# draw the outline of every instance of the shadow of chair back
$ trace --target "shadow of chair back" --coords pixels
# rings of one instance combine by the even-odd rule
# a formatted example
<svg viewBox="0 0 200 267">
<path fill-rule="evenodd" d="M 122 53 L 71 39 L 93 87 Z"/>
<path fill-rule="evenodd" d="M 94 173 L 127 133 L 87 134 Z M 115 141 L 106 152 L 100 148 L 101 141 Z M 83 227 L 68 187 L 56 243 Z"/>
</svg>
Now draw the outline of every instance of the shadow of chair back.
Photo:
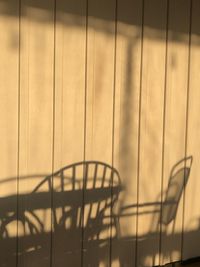
<svg viewBox="0 0 200 267">
<path fill-rule="evenodd" d="M 65 224 L 66 220 L 70 220 L 69 230 L 79 229 L 83 228 L 84 234 L 84 239 L 89 240 L 100 238 L 100 234 L 110 227 L 112 220 L 112 209 L 117 201 L 121 186 L 120 178 L 117 170 L 113 168 L 109 165 L 101 162 L 93 161 L 85 161 L 68 166 L 60 170 L 53 175 L 54 185 L 54 195 L 53 197 L 54 207 L 52 211 L 54 215 L 55 227 L 60 227 Z M 63 209 L 59 216 L 59 220 L 55 210 L 57 208 Z"/>
<path fill-rule="evenodd" d="M 167 189 L 165 195 L 164 201 L 162 205 L 162 214 L 161 223 L 165 225 L 167 225 L 174 220 L 176 216 L 179 203 L 184 190 L 188 182 L 191 167 L 193 158 L 191 156 L 181 160 L 173 166 L 172 170 L 171 170 Z"/>
<path fill-rule="evenodd" d="M 9 204 L 17 196 L 10 196 L 0 201 L 4 204 L 4 211 L 1 212 L 2 216 L 0 219 L 0 232 L 2 236 L 1 243 L 3 247 L 3 242 L 9 243 L 12 238 L 9 234 L 9 226 L 13 220 L 17 220 L 26 230 L 26 234 L 19 237 L 19 242 L 23 243 L 23 251 L 20 251 L 21 255 L 28 257 L 28 251 L 34 249 L 34 259 L 39 259 L 48 255 L 43 255 L 38 252 L 43 250 L 43 246 L 49 239 L 50 231 L 53 230 L 53 239 L 55 243 L 55 249 L 64 261 L 68 261 L 76 265 L 77 251 L 81 252 L 81 243 L 83 238 L 85 248 L 88 246 L 95 248 L 96 245 L 96 253 L 101 247 L 101 240 L 105 244 L 109 242 L 109 237 L 108 232 L 112 224 L 115 228 L 115 219 L 112 215 L 112 211 L 117 200 L 121 187 L 120 177 L 116 169 L 105 163 L 94 161 L 84 161 L 67 166 L 42 179 L 33 190 L 18 196 L 19 205 L 24 204 L 19 208 L 20 213 L 14 215 Z M 47 230 L 45 223 L 51 224 L 46 220 L 52 220 L 53 227 Z M 13 258 L 17 251 L 13 251 Z M 29 177 L 22 178 L 28 181 Z M 87 264 L 92 264 L 89 259 Z M 35 179 L 32 175 L 30 179 Z M 48 219 L 45 217 L 48 213 Z M 115 232 L 117 236 L 117 229 Z"/>
</svg>

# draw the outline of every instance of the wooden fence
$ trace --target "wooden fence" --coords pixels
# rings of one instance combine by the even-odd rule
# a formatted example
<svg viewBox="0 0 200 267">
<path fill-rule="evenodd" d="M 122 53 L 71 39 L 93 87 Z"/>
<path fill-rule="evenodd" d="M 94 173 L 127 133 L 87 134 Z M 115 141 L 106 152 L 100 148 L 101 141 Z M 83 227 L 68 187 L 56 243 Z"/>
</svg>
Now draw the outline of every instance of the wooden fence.
<svg viewBox="0 0 200 267">
<path fill-rule="evenodd" d="M 200 0 L 0 0 L 0 267 L 33 267 L 108 266 L 135 267 L 152 266 L 199 256 L 200 238 L 199 178 L 200 140 Z"/>
</svg>

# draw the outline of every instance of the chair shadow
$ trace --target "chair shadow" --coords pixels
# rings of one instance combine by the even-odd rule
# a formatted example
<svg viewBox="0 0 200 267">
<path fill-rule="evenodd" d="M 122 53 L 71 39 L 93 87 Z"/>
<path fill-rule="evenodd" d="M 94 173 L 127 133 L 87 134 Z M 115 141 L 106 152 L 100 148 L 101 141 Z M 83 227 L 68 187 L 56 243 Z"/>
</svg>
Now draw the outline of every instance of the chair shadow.
<svg viewBox="0 0 200 267">
<path fill-rule="evenodd" d="M 73 164 L 65 167 L 56 172 L 51 175 L 47 176 L 36 186 L 32 192 L 18 195 L 14 195 L 6 197 L 0 199 L 0 243 L 1 251 L 0 266 L 9 266 L 16 256 L 16 251 L 11 251 L 10 247 L 15 249 L 16 237 L 10 235 L 9 230 L 12 223 L 18 221 L 18 227 L 23 234 L 18 237 L 17 242 L 18 251 L 17 255 L 19 263 L 25 261 L 29 262 L 31 266 L 48 266 L 48 261 L 53 261 L 56 266 L 75 266 L 79 266 L 81 259 L 88 266 L 98 266 L 101 261 L 109 261 L 111 235 L 111 227 L 116 229 L 117 225 L 116 216 L 112 215 L 112 211 L 118 199 L 118 196 L 121 190 L 121 183 L 118 171 L 105 163 L 93 161 L 86 161 Z M 18 213 L 15 212 L 16 208 L 16 199 L 18 199 L 19 206 Z M 50 252 L 48 248 L 51 241 Z M 49 223 L 51 228 L 47 230 Z M 49 258 L 51 254 L 52 259 Z"/>
<path fill-rule="evenodd" d="M 157 238 L 161 223 L 165 226 L 175 222 L 179 203 L 189 178 L 193 157 L 187 157 L 176 163 L 171 170 L 167 189 L 162 203 L 158 201 L 151 203 L 135 204 L 120 208 L 117 212 L 113 212 L 118 202 L 119 195 L 123 188 L 118 171 L 111 166 L 102 162 L 92 161 L 80 162 L 65 167 L 54 173 L 43 178 L 41 182 L 30 192 L 0 198 L 0 245 L 1 249 L 0 266 L 5 267 L 11 267 L 15 257 L 20 265 L 28 261 L 29 267 L 38 266 L 49 266 L 49 262 L 52 261 L 53 265 L 58 267 L 69 266 L 79 266 L 83 263 L 84 266 L 99 266 L 101 262 L 109 264 L 112 251 L 112 259 L 119 259 L 120 266 L 128 266 L 129 259 L 127 257 L 134 242 L 138 242 L 139 245 L 147 248 L 147 252 L 139 261 L 139 265 L 142 267 L 146 257 L 155 255 L 151 244 Z M 152 211 L 152 226 L 148 233 L 138 240 L 136 235 L 123 238 L 120 234 L 120 218 L 126 216 L 140 216 L 140 214 L 131 214 L 130 210 L 135 206 L 148 207 L 146 206 L 161 207 L 162 212 L 158 214 L 156 211 Z M 165 252 L 170 254 L 170 246 L 176 251 L 176 239 L 180 237 L 181 233 L 173 233 L 167 237 L 169 250 Z M 10 225 L 17 221 L 18 228 L 18 238 L 10 234 Z M 33 176 L 21 178 L 25 180 L 34 179 Z M 18 199 L 18 208 L 16 213 L 16 199 Z M 118 247 L 118 249 L 111 251 L 112 247 Z M 50 229 L 46 228 L 50 223 Z M 120 255 L 115 254 L 120 251 Z M 186 233 L 192 235 L 195 233 Z M 10 178 L 6 181 L 10 182 Z"/>
</svg>

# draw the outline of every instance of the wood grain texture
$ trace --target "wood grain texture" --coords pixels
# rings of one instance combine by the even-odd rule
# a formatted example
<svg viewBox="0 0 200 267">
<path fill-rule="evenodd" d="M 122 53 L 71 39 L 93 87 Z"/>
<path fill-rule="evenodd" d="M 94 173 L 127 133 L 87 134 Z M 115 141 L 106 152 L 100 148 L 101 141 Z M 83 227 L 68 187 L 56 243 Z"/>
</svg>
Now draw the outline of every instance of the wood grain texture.
<svg viewBox="0 0 200 267">
<path fill-rule="evenodd" d="M 160 236 L 159 221 L 160 212 L 161 190 L 162 144 L 163 120 L 164 85 L 165 73 L 165 54 L 166 44 L 165 40 L 166 36 L 166 13 L 167 1 L 145 1 L 144 12 L 144 27 L 142 80 L 141 91 L 140 135 L 139 160 L 140 160 L 139 169 L 139 192 L 138 213 L 137 266 L 151 266 L 159 264 L 159 240 Z M 158 22 L 162 30 L 158 31 L 149 28 L 148 25 L 152 20 Z"/>
<path fill-rule="evenodd" d="M 188 120 L 187 127 L 188 131 L 187 144 L 187 155 L 193 156 L 193 164 L 192 162 L 190 177 L 186 188 L 185 199 L 184 227 L 183 244 L 183 259 L 187 259 L 191 257 L 199 257 L 199 249 L 198 251 L 199 243 L 199 194 L 198 190 L 199 186 L 199 159 L 199 139 L 200 123 L 198 113 L 199 115 L 199 92 L 200 94 L 199 85 L 200 81 L 199 80 L 200 56 L 200 50 L 199 46 L 200 42 L 199 34 L 196 34 L 195 31 L 199 32 L 199 19 L 200 3 L 197 1 L 193 1 L 192 4 L 191 36 L 190 58 L 190 62 L 188 90 Z"/>
<path fill-rule="evenodd" d="M 88 46 L 87 69 L 87 89 L 86 112 L 86 149 L 85 160 L 95 160 L 112 165 L 113 126 L 113 101 L 115 46 L 115 15 L 116 1 L 103 1 L 93 0 L 88 2 Z M 84 256 L 83 265 L 93 264 L 97 261 L 100 266 L 107 266 L 110 262 L 110 240 L 111 234 L 110 219 L 110 213 L 111 209 L 108 208 L 105 212 L 105 218 L 101 230 L 97 246 L 93 247 L 89 247 L 87 238 L 84 234 L 84 250 L 88 256 Z M 86 223 L 89 214 L 92 218 L 95 216 L 95 208 L 87 206 L 85 209 L 84 219 Z M 109 182 L 112 174 L 108 172 L 106 174 L 106 185 L 104 186 L 110 187 Z M 92 179 L 94 179 L 94 175 L 89 174 L 91 182 L 86 185 L 86 189 L 92 186 Z M 95 18 L 103 15 L 107 17 L 110 21 L 105 21 L 101 19 Z M 87 195 L 85 195 L 85 199 L 87 202 Z M 102 202 L 109 201 L 109 199 Z"/>
<path fill-rule="evenodd" d="M 86 60 L 85 56 L 86 52 L 86 1 L 81 0 L 76 2 L 70 0 L 66 1 L 56 1 L 56 40 L 55 47 L 56 51 L 55 80 L 55 116 L 54 167 L 54 172 L 66 167 L 71 164 L 75 164 L 84 160 L 85 104 L 85 70 Z M 58 174 L 53 176 L 54 185 L 53 204 L 54 223 L 53 238 L 53 266 L 58 267 L 66 264 L 69 266 L 81 266 L 82 248 L 82 226 L 80 218 L 82 211 L 82 205 L 73 205 L 68 204 L 68 198 L 63 205 L 56 206 L 60 199 L 61 194 L 71 192 L 75 202 L 77 201 L 81 204 L 83 198 L 82 194 L 77 195 L 78 190 L 82 190 L 83 186 L 83 165 L 75 166 L 64 171 L 59 171 Z M 64 12 L 69 6 L 73 6 L 79 15 L 68 14 Z"/>
<path fill-rule="evenodd" d="M 52 184 L 49 176 L 52 172 L 53 131 L 53 97 L 54 41 L 54 4 L 52 0 L 46 1 L 49 9 L 47 10 L 40 9 L 40 1 L 37 1 L 38 8 L 34 8 L 31 0 L 27 8 L 22 10 L 21 31 L 21 64 L 20 113 L 20 136 L 19 187 L 19 220 L 19 266 L 50 266 L 51 258 L 51 231 L 52 227 L 51 214 L 51 198 Z M 37 198 L 41 196 L 40 204 L 41 208 L 37 206 Z"/>
<path fill-rule="evenodd" d="M 0 213 L 0 245 L 1 249 L 0 266 L 15 266 L 17 260 L 16 256 L 17 246 L 17 199 L 18 187 L 17 183 L 18 167 L 18 108 L 19 82 L 18 84 L 19 62 L 19 1 L 12 1 L 12 9 L 15 15 L 14 19 L 11 19 L 3 14 L 0 17 L 0 32 L 1 30 L 0 39 L 0 148 L 0 199 L 8 199 L 13 196 L 12 201 L 6 201 L 5 205 L 1 204 Z M 6 7 L 6 3 L 0 2 L 0 12 L 1 14 Z"/>
<path fill-rule="evenodd" d="M 116 236 L 122 241 L 120 242 L 113 240 L 112 245 L 112 266 L 135 266 L 136 234 L 137 192 L 137 176 L 138 154 L 138 142 L 139 112 L 140 79 L 141 61 L 141 49 L 142 43 L 141 39 L 142 33 L 142 1 L 123 0 L 118 2 L 118 9 L 117 40 L 116 63 L 116 72 L 115 77 L 116 81 L 115 104 L 114 152 L 114 166 L 118 169 L 123 187 L 119 200 L 117 210 L 119 214 L 119 229 Z M 129 25 L 121 23 L 125 17 L 130 21 Z M 137 22 L 140 27 L 136 27 L 133 20 L 137 20 Z"/>
<path fill-rule="evenodd" d="M 164 147 L 164 160 L 163 191 L 163 201 L 164 201 L 166 194 L 169 189 L 169 181 L 172 168 L 181 160 L 185 158 L 185 145 L 186 123 L 187 88 L 188 70 L 188 61 L 189 29 L 190 7 L 190 1 L 180 2 L 182 1 L 169 1 L 169 10 L 168 29 L 173 28 L 174 31 L 168 31 L 168 51 L 167 55 L 166 84 L 165 120 Z M 178 204 L 177 210 L 172 221 L 166 224 L 162 224 L 161 249 L 161 263 L 163 264 L 170 261 L 177 261 L 181 259 L 182 232 L 183 214 L 183 199 L 182 196 Z M 186 34 L 182 35 L 175 29 L 179 29 L 183 28 Z M 179 185 L 177 180 L 177 191 L 178 189 Z M 181 190 L 185 190 L 182 187 Z"/>
<path fill-rule="evenodd" d="M 0 163 L 0 246 L 5 248 L 4 257 L 0 257 L 0 267 L 30 267 L 41 266 L 45 267 L 82 266 L 124 266 L 145 267 L 172 262 L 199 256 L 199 220 L 200 216 L 198 191 L 199 157 L 199 68 L 200 46 L 199 13 L 200 5 L 198 0 L 65 0 L 20 0 L 0 0 Z M 188 159 L 193 159 L 192 164 L 188 165 Z M 119 197 L 117 205 L 112 204 Z"/>
</svg>

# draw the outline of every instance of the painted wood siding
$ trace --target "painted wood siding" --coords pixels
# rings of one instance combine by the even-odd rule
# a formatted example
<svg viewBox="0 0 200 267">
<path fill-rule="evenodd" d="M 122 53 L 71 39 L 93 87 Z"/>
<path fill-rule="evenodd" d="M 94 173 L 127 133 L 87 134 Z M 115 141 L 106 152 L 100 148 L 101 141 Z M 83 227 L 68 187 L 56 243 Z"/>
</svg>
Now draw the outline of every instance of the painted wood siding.
<svg viewBox="0 0 200 267">
<path fill-rule="evenodd" d="M 0 187 L 0 267 L 31 267 L 96 266 L 149 267 L 199 256 L 200 237 L 199 180 L 200 166 L 199 162 L 200 156 L 200 74 L 200 0 L 26 0 L 0 0 Z"/>
</svg>

